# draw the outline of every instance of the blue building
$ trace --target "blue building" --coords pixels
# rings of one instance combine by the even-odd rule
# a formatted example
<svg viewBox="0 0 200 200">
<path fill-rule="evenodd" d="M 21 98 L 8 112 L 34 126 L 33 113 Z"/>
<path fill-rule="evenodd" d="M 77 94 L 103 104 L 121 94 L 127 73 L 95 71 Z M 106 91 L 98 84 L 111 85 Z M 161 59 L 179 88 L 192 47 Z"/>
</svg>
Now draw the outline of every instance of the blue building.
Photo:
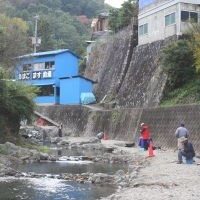
<svg viewBox="0 0 200 200">
<path fill-rule="evenodd" d="M 79 104 L 81 103 L 86 104 L 94 102 L 95 98 L 92 92 L 92 87 L 95 82 L 91 80 L 85 78 L 78 75 L 78 61 L 81 57 L 69 49 L 62 49 L 64 50 L 59 50 L 30 54 L 19 57 L 19 61 L 15 75 L 15 79 L 18 81 L 22 81 L 27 84 L 31 84 L 35 86 L 40 87 L 40 91 L 36 99 L 35 98 L 35 102 L 39 104 Z"/>
</svg>

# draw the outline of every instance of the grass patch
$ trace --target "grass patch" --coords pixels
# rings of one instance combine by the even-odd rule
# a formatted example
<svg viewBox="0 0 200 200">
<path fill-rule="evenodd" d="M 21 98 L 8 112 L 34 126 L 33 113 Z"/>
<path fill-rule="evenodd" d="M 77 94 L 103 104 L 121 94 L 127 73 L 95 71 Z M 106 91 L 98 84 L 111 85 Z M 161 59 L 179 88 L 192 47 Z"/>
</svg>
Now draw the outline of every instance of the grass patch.
<svg viewBox="0 0 200 200">
<path fill-rule="evenodd" d="M 197 85 L 198 81 L 199 80 L 195 79 L 184 85 L 180 88 L 174 90 L 167 95 L 165 99 L 161 102 L 160 106 L 170 106 L 186 104 L 198 104 L 200 103 L 200 99 L 196 97 L 199 95 L 197 91 Z"/>
<path fill-rule="evenodd" d="M 34 149 L 40 152 L 47 153 L 48 153 L 52 150 L 48 147 L 46 146 L 36 145 L 38 144 L 32 144 L 31 142 L 20 137 L 16 137 L 15 139 L 15 143 L 14 144 L 18 146 L 21 146 L 23 148 Z"/>
<path fill-rule="evenodd" d="M 34 149 L 40 152 L 47 153 L 48 153 L 52 150 L 48 147 L 46 146 L 40 146 L 32 145 L 28 143 L 23 144 L 25 145 L 19 145 L 23 148 Z"/>
</svg>

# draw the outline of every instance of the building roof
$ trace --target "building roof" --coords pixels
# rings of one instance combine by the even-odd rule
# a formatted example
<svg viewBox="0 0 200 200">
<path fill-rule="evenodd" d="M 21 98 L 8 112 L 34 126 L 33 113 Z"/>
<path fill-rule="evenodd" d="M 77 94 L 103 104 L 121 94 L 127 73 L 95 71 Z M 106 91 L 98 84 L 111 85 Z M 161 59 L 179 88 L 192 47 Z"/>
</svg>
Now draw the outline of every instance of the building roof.
<svg viewBox="0 0 200 200">
<path fill-rule="evenodd" d="M 81 58 L 79 55 L 72 51 L 68 49 L 59 49 L 61 50 L 48 51 L 44 52 L 40 52 L 36 53 L 28 54 L 21 56 L 17 57 L 19 58 L 30 57 L 37 57 L 50 55 L 54 55 L 63 53 L 68 52 L 72 54 L 78 58 L 78 59 L 82 59 Z"/>
<path fill-rule="evenodd" d="M 87 40 L 89 41 L 84 41 L 88 44 L 95 43 L 95 41 Z"/>
<path fill-rule="evenodd" d="M 99 16 L 99 18 L 109 18 L 109 13 L 103 12 L 105 13 L 100 13 Z"/>
<path fill-rule="evenodd" d="M 64 79 L 77 78 L 82 78 L 93 83 L 94 84 L 98 83 L 90 79 L 80 76 L 69 76 L 67 77 L 63 77 L 58 79 Z"/>
</svg>

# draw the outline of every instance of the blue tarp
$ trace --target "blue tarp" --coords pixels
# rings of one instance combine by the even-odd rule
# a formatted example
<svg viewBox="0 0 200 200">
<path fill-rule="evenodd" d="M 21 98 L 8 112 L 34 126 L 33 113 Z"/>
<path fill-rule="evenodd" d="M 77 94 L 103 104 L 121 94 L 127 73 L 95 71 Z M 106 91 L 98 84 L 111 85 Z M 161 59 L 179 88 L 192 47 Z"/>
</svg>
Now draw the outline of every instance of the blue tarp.
<svg viewBox="0 0 200 200">
<path fill-rule="evenodd" d="M 93 93 L 81 93 L 81 104 L 88 104 L 92 103 L 96 101 L 95 96 L 94 97 Z"/>
</svg>

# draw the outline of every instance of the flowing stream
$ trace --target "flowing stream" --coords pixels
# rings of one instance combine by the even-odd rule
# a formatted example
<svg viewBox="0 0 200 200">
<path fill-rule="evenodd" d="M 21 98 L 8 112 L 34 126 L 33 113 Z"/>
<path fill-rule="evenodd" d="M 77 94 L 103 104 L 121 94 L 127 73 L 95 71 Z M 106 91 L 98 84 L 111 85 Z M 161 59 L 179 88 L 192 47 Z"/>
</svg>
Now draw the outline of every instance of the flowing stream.
<svg viewBox="0 0 200 200">
<path fill-rule="evenodd" d="M 100 197 L 105 197 L 110 195 L 115 192 L 115 189 L 111 187 L 105 186 L 86 184 L 79 184 L 58 179 L 42 178 L 0 178 L 0 200 L 19 200 L 23 199 L 30 200 L 71 200 L 89 200 L 100 199 Z M 79 174 L 88 172 L 93 173 L 101 173 L 114 174 L 117 170 L 122 169 L 127 170 L 127 164 L 113 164 L 105 163 L 101 164 L 97 163 L 93 163 L 86 161 L 60 161 L 56 162 L 46 162 L 26 164 L 18 164 L 10 166 L 16 170 L 24 172 L 34 172 L 38 174 L 59 174 L 64 173 Z M 62 149 L 56 146 L 52 146 L 51 155 L 60 156 L 90 156 L 99 155 L 105 153 L 101 151 L 85 150 L 76 150 Z"/>
</svg>

